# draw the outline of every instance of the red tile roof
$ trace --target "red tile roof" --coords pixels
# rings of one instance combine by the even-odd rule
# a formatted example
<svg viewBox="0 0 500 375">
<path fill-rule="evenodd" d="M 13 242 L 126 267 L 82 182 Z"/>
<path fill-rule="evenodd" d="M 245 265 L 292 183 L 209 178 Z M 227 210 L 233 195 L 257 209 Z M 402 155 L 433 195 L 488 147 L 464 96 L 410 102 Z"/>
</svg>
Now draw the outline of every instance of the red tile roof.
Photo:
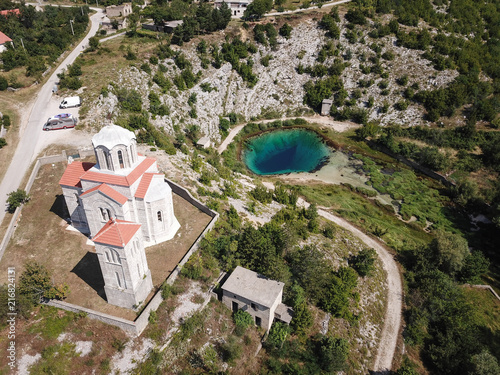
<svg viewBox="0 0 500 375">
<path fill-rule="evenodd" d="M 80 179 L 87 171 L 95 165 L 94 163 L 84 162 L 73 162 L 69 164 L 59 182 L 60 185 L 75 187 L 81 187 Z"/>
<path fill-rule="evenodd" d="M 117 219 L 110 219 L 98 233 L 93 237 L 92 241 L 102 244 L 115 246 L 120 247 L 124 247 L 133 237 L 141 227 L 141 224 L 121 220 Z"/>
<path fill-rule="evenodd" d="M 81 196 L 83 196 L 96 191 L 99 191 L 108 197 L 121 204 L 121 205 L 125 204 L 128 200 L 128 198 L 122 194 L 118 192 L 111 187 L 105 184 L 102 184 L 88 190 L 81 194 Z"/>
<path fill-rule="evenodd" d="M 144 199 L 145 196 L 148 190 L 154 175 L 163 175 L 159 173 L 145 173 L 142 177 L 136 192 L 135 193 L 134 197 L 137 198 Z"/>
<path fill-rule="evenodd" d="M 7 16 L 11 14 L 13 14 L 19 16 L 20 14 L 20 10 L 18 9 L 10 9 L 8 10 L 4 10 L 0 11 L 0 15 Z"/>
<path fill-rule="evenodd" d="M 105 183 L 112 185 L 126 186 L 130 186 L 150 168 L 157 160 L 153 158 L 146 158 L 133 170 L 126 176 L 122 176 L 111 174 L 102 173 L 93 171 L 89 171 L 82 176 L 81 179 L 89 181 Z"/>
<path fill-rule="evenodd" d="M 0 32 L 0 45 L 4 44 L 8 42 L 12 42 L 12 39 L 11 39 L 6 35 L 4 33 Z"/>
</svg>

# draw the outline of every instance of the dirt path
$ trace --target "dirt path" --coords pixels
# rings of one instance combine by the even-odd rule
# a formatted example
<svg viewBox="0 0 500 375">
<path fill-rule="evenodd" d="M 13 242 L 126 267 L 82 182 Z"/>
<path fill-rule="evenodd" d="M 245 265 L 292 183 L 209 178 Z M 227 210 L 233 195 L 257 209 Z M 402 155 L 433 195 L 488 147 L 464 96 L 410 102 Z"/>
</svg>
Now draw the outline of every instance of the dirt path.
<svg viewBox="0 0 500 375">
<path fill-rule="evenodd" d="M 367 235 L 342 218 L 334 215 L 321 209 L 318 209 L 318 214 L 326 219 L 331 221 L 349 231 L 363 242 L 369 247 L 374 249 L 377 253 L 387 274 L 387 286 L 388 290 L 387 307 L 385 314 L 378 350 L 373 367 L 373 372 L 383 374 L 390 372 L 394 355 L 395 354 L 402 317 L 402 301 L 403 295 L 401 275 L 397 264 L 393 256 L 381 242 Z M 307 208 L 310 204 L 300 198 L 298 204 Z"/>
<path fill-rule="evenodd" d="M 348 122 L 342 122 L 334 121 L 331 117 L 327 116 L 313 115 L 314 116 L 301 117 L 309 123 L 315 123 L 331 127 L 336 131 L 343 132 L 353 128 L 360 127 L 360 125 L 354 123 Z M 228 145 L 231 143 L 236 136 L 247 123 L 245 123 L 236 126 L 230 131 L 228 135 L 221 144 L 218 148 L 219 155 L 226 150 Z M 276 119 L 257 121 L 253 123 L 267 123 L 279 120 L 283 121 L 289 119 L 294 119 L 295 117 L 290 118 Z"/>
</svg>

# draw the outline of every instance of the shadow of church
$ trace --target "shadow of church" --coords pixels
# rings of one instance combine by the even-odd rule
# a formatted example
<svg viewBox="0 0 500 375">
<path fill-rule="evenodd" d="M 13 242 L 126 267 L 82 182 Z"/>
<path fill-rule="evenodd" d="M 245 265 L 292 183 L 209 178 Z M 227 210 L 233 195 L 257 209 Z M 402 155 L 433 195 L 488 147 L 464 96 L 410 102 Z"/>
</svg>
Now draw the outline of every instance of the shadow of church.
<svg viewBox="0 0 500 375">
<path fill-rule="evenodd" d="M 104 285 L 105 285 L 98 259 L 97 254 L 92 252 L 87 252 L 85 255 L 71 271 L 71 272 L 75 274 L 88 285 L 97 292 L 100 297 L 107 302 L 106 295 L 104 289 Z"/>
</svg>

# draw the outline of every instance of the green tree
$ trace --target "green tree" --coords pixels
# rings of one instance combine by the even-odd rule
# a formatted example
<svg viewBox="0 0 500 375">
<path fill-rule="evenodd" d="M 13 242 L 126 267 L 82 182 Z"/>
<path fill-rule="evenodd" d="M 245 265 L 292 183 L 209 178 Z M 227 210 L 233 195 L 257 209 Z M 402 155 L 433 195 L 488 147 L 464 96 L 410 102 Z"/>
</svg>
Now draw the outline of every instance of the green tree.
<svg viewBox="0 0 500 375">
<path fill-rule="evenodd" d="M 268 336 L 266 340 L 266 346 L 274 348 L 278 348 L 282 346 L 288 336 L 290 332 L 290 328 L 287 324 L 280 322 L 274 322 L 271 328 Z"/>
<path fill-rule="evenodd" d="M 99 47 L 99 39 L 97 37 L 93 36 L 94 37 L 89 38 L 89 47 L 90 51 L 96 51 Z"/>
<path fill-rule="evenodd" d="M 495 356 L 494 356 L 486 350 L 471 357 L 471 362 L 473 369 L 468 375 L 495 375 L 500 374 L 500 366 Z"/>
<path fill-rule="evenodd" d="M 7 143 L 5 139 L 4 138 L 0 138 L 0 149 L 7 145 Z"/>
<path fill-rule="evenodd" d="M 489 260 L 484 256 L 482 252 L 476 250 L 472 252 L 466 256 L 462 267 L 459 274 L 459 279 L 461 282 L 473 284 L 481 284 L 481 275 L 485 274 L 488 271 L 490 264 Z"/>
<path fill-rule="evenodd" d="M 66 297 L 69 292 L 67 285 L 56 286 L 52 286 L 51 275 L 45 266 L 33 261 L 31 261 L 25 264 L 25 269 L 20 278 L 19 283 L 19 293 L 25 296 L 34 304 L 38 304 L 42 298 L 55 298 L 62 299 Z"/>
<path fill-rule="evenodd" d="M 44 58 L 41 56 L 36 56 L 29 58 L 27 66 L 26 75 L 29 76 L 35 77 L 41 74 L 46 68 Z"/>
<path fill-rule="evenodd" d="M 321 367 L 324 371 L 330 372 L 343 371 L 346 367 L 346 362 L 349 351 L 349 345 L 346 339 L 340 338 L 336 338 L 328 336 L 323 336 L 318 343 L 318 355 L 319 363 Z"/>
<path fill-rule="evenodd" d="M 8 200 L 7 198 L 8 208 L 8 212 L 10 213 L 14 213 L 17 207 L 19 207 L 23 204 L 29 201 L 30 197 L 25 191 L 21 189 L 17 189 L 17 190 L 8 194 Z"/>
<path fill-rule="evenodd" d="M 374 263 L 377 255 L 375 249 L 369 249 L 365 248 L 360 251 L 357 255 L 350 257 L 349 261 L 349 265 L 351 265 L 358 274 L 362 277 L 369 275 L 374 269 Z"/>
<path fill-rule="evenodd" d="M 253 19 L 260 19 L 264 14 L 272 9 L 273 4 L 273 0 L 254 0 L 254 1 L 250 3 L 244 13 L 244 19 L 248 20 Z"/>
<path fill-rule="evenodd" d="M 8 82 L 6 78 L 2 76 L 0 76 L 0 91 L 5 91 L 8 87 Z"/>
<path fill-rule="evenodd" d="M 292 27 L 287 23 L 284 23 L 282 27 L 279 30 L 279 34 L 287 39 L 289 39 L 291 36 Z"/>
<path fill-rule="evenodd" d="M 294 284 L 291 288 L 291 294 L 292 304 L 294 313 L 290 325 L 296 335 L 303 336 L 306 332 L 313 324 L 313 319 L 312 314 L 308 307 L 303 288 L 298 284 Z"/>
<path fill-rule="evenodd" d="M 436 233 L 435 238 L 432 243 L 431 246 L 435 252 L 438 268 L 444 272 L 452 276 L 458 273 L 463 267 L 466 258 L 470 253 L 467 241 L 459 235 L 439 230 Z"/>
</svg>

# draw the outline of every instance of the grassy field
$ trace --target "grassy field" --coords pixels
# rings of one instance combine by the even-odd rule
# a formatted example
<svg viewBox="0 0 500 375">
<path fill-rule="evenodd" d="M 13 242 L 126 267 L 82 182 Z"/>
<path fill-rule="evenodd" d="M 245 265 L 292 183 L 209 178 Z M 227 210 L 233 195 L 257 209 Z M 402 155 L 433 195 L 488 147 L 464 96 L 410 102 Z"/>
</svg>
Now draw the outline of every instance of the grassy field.
<svg viewBox="0 0 500 375">
<path fill-rule="evenodd" d="M 470 304 L 474 307 L 473 311 L 475 315 L 475 322 L 477 322 L 481 328 L 482 338 L 492 351 L 492 354 L 499 358 L 500 356 L 500 339 L 499 335 L 500 329 L 500 302 L 489 290 L 470 288 L 465 288 L 465 294 Z"/>
</svg>

